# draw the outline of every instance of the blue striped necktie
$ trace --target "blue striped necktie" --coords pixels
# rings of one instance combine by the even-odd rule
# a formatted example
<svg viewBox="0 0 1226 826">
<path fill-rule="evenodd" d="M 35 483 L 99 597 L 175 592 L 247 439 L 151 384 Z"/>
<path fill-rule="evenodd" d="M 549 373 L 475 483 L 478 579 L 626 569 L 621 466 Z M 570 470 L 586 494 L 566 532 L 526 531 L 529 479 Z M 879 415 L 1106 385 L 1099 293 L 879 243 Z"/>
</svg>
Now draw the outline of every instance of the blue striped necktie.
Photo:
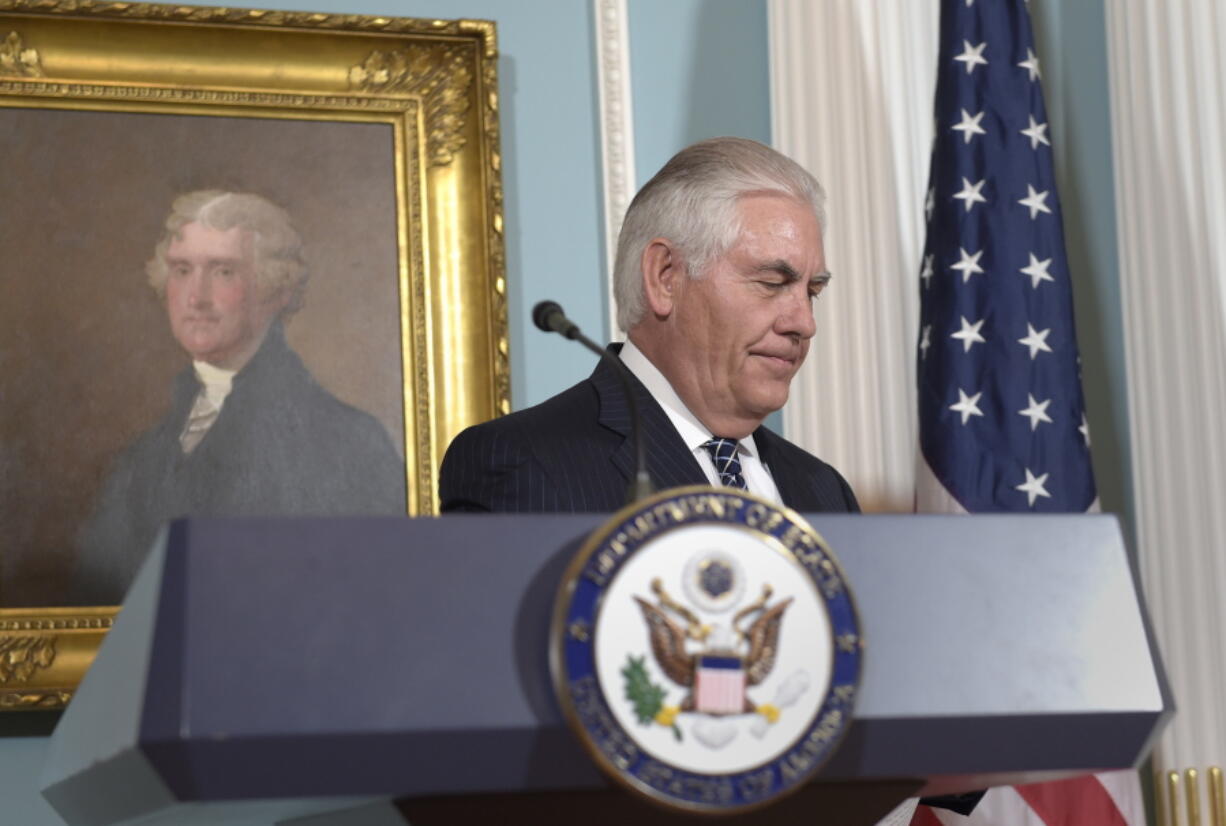
<svg viewBox="0 0 1226 826">
<path fill-rule="evenodd" d="M 720 482 L 723 486 L 747 490 L 747 487 L 738 456 L 738 440 L 716 436 L 702 445 L 710 454 L 720 478 Z"/>
</svg>

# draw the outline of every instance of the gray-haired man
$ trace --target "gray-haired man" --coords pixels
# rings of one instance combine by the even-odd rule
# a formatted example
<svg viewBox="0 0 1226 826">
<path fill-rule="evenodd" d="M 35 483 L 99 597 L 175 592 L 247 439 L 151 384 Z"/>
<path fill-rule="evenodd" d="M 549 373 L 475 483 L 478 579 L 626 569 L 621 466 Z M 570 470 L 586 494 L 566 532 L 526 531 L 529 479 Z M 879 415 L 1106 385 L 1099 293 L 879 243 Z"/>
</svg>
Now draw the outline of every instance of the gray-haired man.
<svg viewBox="0 0 1226 826">
<path fill-rule="evenodd" d="M 802 511 L 853 511 L 859 508 L 848 484 L 834 469 L 762 426 L 763 419 L 783 405 L 816 330 L 812 305 L 828 281 L 822 240 L 823 192 L 812 176 L 790 159 L 759 143 L 737 138 L 717 138 L 692 145 L 674 156 L 638 194 L 628 210 L 619 239 L 614 275 L 619 321 L 629 338 L 618 354 L 636 378 L 650 473 L 658 487 L 708 483 L 734 485 Z M 439 477 L 443 510 L 544 511 L 614 511 L 622 506 L 634 462 L 627 406 L 614 372 L 602 362 L 588 379 L 536 407 L 466 430 L 450 446 Z"/>
</svg>

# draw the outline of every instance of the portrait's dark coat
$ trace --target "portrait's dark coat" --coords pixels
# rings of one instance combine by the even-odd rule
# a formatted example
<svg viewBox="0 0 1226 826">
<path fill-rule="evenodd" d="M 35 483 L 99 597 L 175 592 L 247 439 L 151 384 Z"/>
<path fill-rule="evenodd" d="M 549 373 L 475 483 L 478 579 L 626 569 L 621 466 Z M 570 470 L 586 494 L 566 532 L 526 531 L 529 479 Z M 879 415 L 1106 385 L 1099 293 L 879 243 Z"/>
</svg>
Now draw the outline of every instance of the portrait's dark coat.
<svg viewBox="0 0 1226 826">
<path fill-rule="evenodd" d="M 171 409 L 161 421 L 134 441 L 117 459 L 81 535 L 74 589 L 77 601 L 86 604 L 113 604 L 119 602 L 164 521 L 178 516 L 405 514 L 406 506 L 404 466 L 384 429 L 373 417 L 340 401 L 319 385 L 286 342 L 279 323 L 273 323 L 259 351 L 237 375 L 216 421 L 192 453 L 184 454 L 178 441 L 200 386 L 190 366 L 175 379 Z"/>
<path fill-rule="evenodd" d="M 440 473 L 440 498 L 443 511 L 548 512 L 614 512 L 626 505 L 626 491 L 634 470 L 634 449 L 629 408 L 615 370 L 602 359 L 590 377 L 537 406 L 469 428 L 456 437 L 446 453 Z M 786 505 L 800 512 L 854 512 L 860 509 L 848 484 L 834 468 L 762 426 L 753 433 L 761 460 L 767 465 Z M 656 488 L 709 484 L 704 472 L 661 407 L 637 379 L 632 382 L 640 407 L 649 471 Z"/>
</svg>

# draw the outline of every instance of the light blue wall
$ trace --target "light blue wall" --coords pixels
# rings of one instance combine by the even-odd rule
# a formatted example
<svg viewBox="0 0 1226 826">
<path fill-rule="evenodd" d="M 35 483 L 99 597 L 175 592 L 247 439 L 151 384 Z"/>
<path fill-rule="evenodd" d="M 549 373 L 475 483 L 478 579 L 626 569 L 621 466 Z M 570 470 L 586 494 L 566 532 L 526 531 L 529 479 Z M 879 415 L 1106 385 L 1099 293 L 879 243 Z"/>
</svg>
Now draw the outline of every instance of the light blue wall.
<svg viewBox="0 0 1226 826">
<path fill-rule="evenodd" d="M 1056 161 L 1057 178 L 1063 211 L 1080 349 L 1097 484 L 1103 511 L 1121 513 L 1131 527 L 1133 514 L 1126 371 L 1113 178 L 1105 10 L 1101 1 L 1068 3 L 1057 0 L 1037 0 L 1031 4 Z"/>
<path fill-rule="evenodd" d="M 38 793 L 39 779 L 47 753 L 48 737 L 26 737 L 0 736 L 0 822 L 14 826 L 63 826 L 63 821 Z M 0 731 L 7 733 L 7 727 L 0 727 Z"/>
<path fill-rule="evenodd" d="M 672 155 L 688 144 L 709 137 L 732 135 L 770 143 L 770 94 L 766 0 L 628 0 L 631 69 L 634 101 L 636 165 L 639 186 L 646 182 Z"/>
</svg>

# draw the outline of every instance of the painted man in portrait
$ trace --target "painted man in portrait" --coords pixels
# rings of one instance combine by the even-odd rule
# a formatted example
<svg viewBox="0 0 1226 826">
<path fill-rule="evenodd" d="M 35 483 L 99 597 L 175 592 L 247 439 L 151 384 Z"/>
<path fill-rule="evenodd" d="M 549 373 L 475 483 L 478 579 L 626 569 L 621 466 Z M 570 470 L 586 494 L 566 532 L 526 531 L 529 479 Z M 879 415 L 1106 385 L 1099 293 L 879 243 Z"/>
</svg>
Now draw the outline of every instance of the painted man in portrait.
<svg viewBox="0 0 1226 826">
<path fill-rule="evenodd" d="M 207 190 L 188 193 L 176 199 L 153 257 L 146 266 L 149 282 L 164 303 L 173 335 L 193 363 L 175 378 L 169 412 L 118 456 L 82 532 L 76 584 L 77 600 L 91 604 L 118 603 L 164 522 L 178 516 L 405 514 L 406 507 L 404 466 L 384 428 L 370 415 L 344 403 L 320 386 L 287 342 L 282 324 L 303 302 L 307 276 L 301 240 L 286 211 L 258 195 Z"/>
</svg>

